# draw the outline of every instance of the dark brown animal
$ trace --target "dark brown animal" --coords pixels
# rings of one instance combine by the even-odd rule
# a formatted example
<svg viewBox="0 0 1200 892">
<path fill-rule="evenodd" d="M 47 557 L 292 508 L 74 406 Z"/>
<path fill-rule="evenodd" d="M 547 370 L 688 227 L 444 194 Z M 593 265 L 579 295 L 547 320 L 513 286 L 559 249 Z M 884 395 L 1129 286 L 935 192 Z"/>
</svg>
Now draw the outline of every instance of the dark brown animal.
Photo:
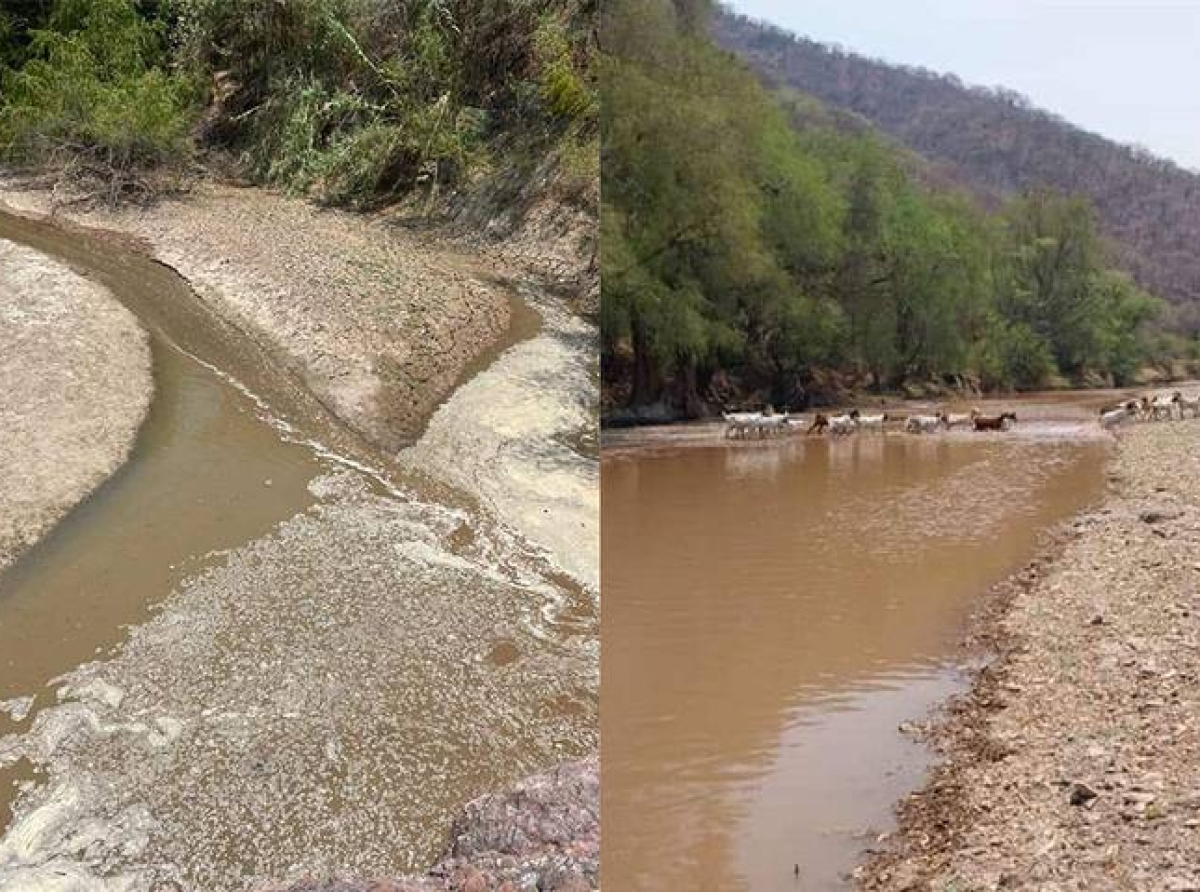
<svg viewBox="0 0 1200 892">
<path fill-rule="evenodd" d="M 817 413 L 813 422 L 806 433 L 809 435 L 816 433 L 823 433 L 829 428 L 829 419 L 824 413 Z"/>
<path fill-rule="evenodd" d="M 974 418 L 974 431 L 1002 431 L 1007 429 L 1008 422 L 1015 424 L 1017 420 L 1017 415 L 1013 412 L 1004 412 L 997 416 L 987 416 L 979 415 Z"/>
</svg>

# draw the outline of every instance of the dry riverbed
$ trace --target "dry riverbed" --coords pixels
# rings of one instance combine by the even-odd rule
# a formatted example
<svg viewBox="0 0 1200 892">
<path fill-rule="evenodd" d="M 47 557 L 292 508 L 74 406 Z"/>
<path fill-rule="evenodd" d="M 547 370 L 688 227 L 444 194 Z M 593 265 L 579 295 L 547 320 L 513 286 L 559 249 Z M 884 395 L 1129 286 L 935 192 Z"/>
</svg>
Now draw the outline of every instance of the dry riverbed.
<svg viewBox="0 0 1200 892">
<path fill-rule="evenodd" d="M 131 449 L 152 394 L 150 347 L 134 316 L 103 289 L 42 254 L 0 238 L 0 570 L 47 531 L 63 515 L 117 469 Z"/>
<path fill-rule="evenodd" d="M 901 830 L 860 874 L 864 886 L 874 890 L 1097 889 L 1200 890 L 1200 518 L 1200 420 L 1139 425 L 1122 432 L 1110 468 L 1110 492 L 1103 504 L 1060 531 L 1044 555 L 995 592 L 976 624 L 971 641 L 994 654 L 970 690 L 929 733 L 945 759 L 927 787 L 901 804 Z"/>
<path fill-rule="evenodd" d="M 0 175 L 0 199 L 15 210 L 116 231 L 142 240 L 156 258 L 180 271 L 213 312 L 234 323 L 295 372 L 326 405 L 359 432 L 389 451 L 414 442 L 428 418 L 478 359 L 500 342 L 510 322 L 511 306 L 507 286 L 479 259 L 425 241 L 380 218 L 319 208 L 307 202 L 256 189 L 200 183 L 188 195 L 143 207 L 115 209 L 57 202 L 54 193 L 25 180 Z"/>
<path fill-rule="evenodd" d="M 263 345 L 343 419 L 378 445 L 381 475 L 313 446 L 325 472 L 309 484 L 308 509 L 242 544 L 207 556 L 117 648 L 55 680 L 58 704 L 35 707 L 19 733 L 0 739 L 0 767 L 36 766 L 38 783 L 23 782 L 14 821 L 0 840 L 0 887 L 27 889 L 263 888 L 295 880 L 419 875 L 444 850 L 450 819 L 468 800 L 597 749 L 598 613 L 594 427 L 594 327 L 538 292 L 526 295 L 543 321 L 503 354 L 512 293 L 461 256 L 352 215 L 326 212 L 268 193 L 203 186 L 196 194 L 143 212 L 63 211 L 60 223 L 103 227 L 139 239 L 144 249 L 184 274 L 208 308 Z M 548 811 L 528 813 L 529 846 L 470 847 L 460 836 L 428 878 L 387 883 L 522 883 L 531 875 L 546 889 L 591 887 L 598 882 L 598 789 L 593 762 L 526 780 L 515 792 L 481 800 L 492 827 L 542 795 Z M 0 201 L 33 216 L 48 209 L 50 196 L 0 181 Z M 524 487 L 527 515 L 515 510 L 508 486 Z M 417 438 L 396 464 L 389 454 Z"/>
</svg>

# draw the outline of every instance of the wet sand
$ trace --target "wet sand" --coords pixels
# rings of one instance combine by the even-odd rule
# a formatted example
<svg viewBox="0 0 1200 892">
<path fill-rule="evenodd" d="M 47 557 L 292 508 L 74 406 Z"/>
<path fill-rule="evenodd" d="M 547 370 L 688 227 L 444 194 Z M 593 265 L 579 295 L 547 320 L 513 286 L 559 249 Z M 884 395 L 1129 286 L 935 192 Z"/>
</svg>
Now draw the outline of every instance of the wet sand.
<svg viewBox="0 0 1200 892">
<path fill-rule="evenodd" d="M 50 257 L 0 238 L 0 420 L 0 572 L 119 467 L 129 453 L 151 400 L 150 347 L 134 316 L 100 286 L 81 277 Z"/>
<path fill-rule="evenodd" d="M 932 753 L 897 727 L 917 724 L 962 684 L 956 644 L 978 597 L 1034 553 L 1039 533 L 1099 496 L 1104 449 L 1090 404 L 1102 396 L 1087 394 L 1061 404 L 1024 404 L 1016 432 L 994 436 L 959 433 L 930 437 L 865 433 L 836 443 L 820 438 L 726 444 L 715 425 L 619 432 L 606 445 L 603 475 L 604 652 L 603 685 L 605 870 L 609 883 L 624 889 L 820 890 L 842 888 L 877 834 L 891 827 L 894 802 L 924 781 Z"/>
<path fill-rule="evenodd" d="M 1197 680 L 1200 552 L 1200 461 L 1196 449 L 1200 421 L 1139 424 L 1123 429 L 1108 468 L 1109 490 L 1102 504 L 1061 530 L 1047 551 L 997 590 L 971 628 L 972 640 L 991 660 L 931 735 L 943 758 L 929 785 L 903 802 L 900 832 L 862 874 L 866 888 L 894 890 L 973 889 L 1200 889 L 1200 691 Z"/>
</svg>

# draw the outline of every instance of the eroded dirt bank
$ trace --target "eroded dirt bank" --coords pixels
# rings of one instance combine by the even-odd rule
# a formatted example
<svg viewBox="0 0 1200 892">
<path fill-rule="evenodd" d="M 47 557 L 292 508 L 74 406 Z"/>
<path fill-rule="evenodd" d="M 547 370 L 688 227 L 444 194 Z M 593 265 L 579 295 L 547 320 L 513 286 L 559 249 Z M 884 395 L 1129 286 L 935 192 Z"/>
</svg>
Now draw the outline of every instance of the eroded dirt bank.
<svg viewBox="0 0 1200 892">
<path fill-rule="evenodd" d="M 976 625 L 974 638 L 998 654 L 932 735 L 946 757 L 928 787 L 901 804 L 901 834 L 861 872 L 865 888 L 882 890 L 1097 889 L 1200 890 L 1200 454 L 1196 449 L 1200 420 L 1141 425 L 1122 432 L 1110 469 L 1110 493 L 1101 507 L 1074 520 L 1040 559 L 997 591 Z"/>
<path fill-rule="evenodd" d="M 102 288 L 38 252 L 0 238 L 0 571 L 121 465 L 131 448 L 153 392 L 150 346 L 135 317 Z"/>
<path fill-rule="evenodd" d="M 433 246 L 380 218 L 332 210 L 262 190 L 201 183 L 188 195 L 143 208 L 112 209 L 57 202 L 53 192 L 26 180 L 0 174 L 0 198 L 15 210 L 117 231 L 144 240 L 155 257 L 182 273 L 212 310 L 258 340 L 302 379 L 307 387 L 353 428 L 389 451 L 414 442 L 434 408 L 445 399 L 474 361 L 502 340 L 511 318 L 508 290 L 482 262 L 441 245 Z"/>
</svg>

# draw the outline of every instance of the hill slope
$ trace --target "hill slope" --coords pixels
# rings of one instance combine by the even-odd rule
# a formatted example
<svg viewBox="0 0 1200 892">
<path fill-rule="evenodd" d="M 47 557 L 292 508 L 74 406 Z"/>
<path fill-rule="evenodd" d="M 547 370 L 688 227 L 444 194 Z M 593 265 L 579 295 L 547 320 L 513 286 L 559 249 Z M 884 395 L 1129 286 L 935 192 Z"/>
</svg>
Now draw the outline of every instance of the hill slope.
<svg viewBox="0 0 1200 892">
<path fill-rule="evenodd" d="M 1142 150 L 1112 142 L 1032 106 L 1027 99 L 1011 91 L 966 86 L 954 76 L 892 65 L 824 45 L 724 10 L 713 19 L 713 34 L 718 43 L 745 59 L 768 82 L 805 91 L 827 103 L 859 114 L 901 143 L 950 169 L 963 183 L 985 193 L 1008 193 L 1043 186 L 1088 196 L 1095 204 L 1104 232 L 1115 242 L 1118 259 L 1143 285 L 1182 307 L 1179 321 L 1191 330 L 1200 327 L 1200 176 Z"/>
</svg>

